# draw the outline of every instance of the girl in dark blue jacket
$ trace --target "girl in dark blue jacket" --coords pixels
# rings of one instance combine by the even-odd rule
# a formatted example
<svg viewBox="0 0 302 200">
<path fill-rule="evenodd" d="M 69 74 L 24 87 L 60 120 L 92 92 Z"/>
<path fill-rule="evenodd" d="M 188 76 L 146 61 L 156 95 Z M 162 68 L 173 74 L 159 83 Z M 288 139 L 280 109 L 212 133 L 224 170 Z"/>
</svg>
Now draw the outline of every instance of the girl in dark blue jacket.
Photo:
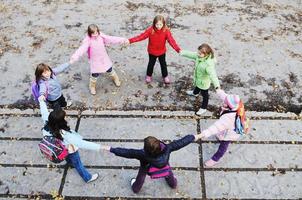
<svg viewBox="0 0 302 200">
<path fill-rule="evenodd" d="M 169 165 L 169 161 L 170 153 L 174 151 L 178 150 L 197 140 L 198 139 L 197 135 L 188 135 L 178 140 L 176 140 L 168 144 L 166 144 L 154 137 L 149 136 L 144 139 L 144 149 L 135 149 L 119 148 L 107 147 L 103 148 L 113 153 L 117 156 L 133 159 L 138 159 L 140 162 L 140 167 L 136 178 L 131 178 L 131 183 L 132 189 L 134 193 L 138 193 L 142 187 L 146 176 L 150 174 L 151 178 L 159 178 L 164 177 L 168 184 L 172 188 L 176 188 L 177 184 L 177 180 L 174 175 Z"/>
</svg>

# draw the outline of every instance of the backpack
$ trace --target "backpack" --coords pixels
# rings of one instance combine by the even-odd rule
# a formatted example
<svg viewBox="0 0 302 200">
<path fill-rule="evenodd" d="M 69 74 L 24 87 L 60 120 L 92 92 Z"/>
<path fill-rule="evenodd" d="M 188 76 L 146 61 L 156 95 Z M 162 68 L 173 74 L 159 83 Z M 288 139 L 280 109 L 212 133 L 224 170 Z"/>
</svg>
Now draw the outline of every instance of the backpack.
<svg viewBox="0 0 302 200">
<path fill-rule="evenodd" d="M 68 154 L 68 150 L 67 149 L 63 143 L 62 140 L 59 139 L 54 137 L 55 136 L 44 136 L 38 145 L 41 152 L 43 156 L 47 158 L 49 160 L 54 163 L 58 163 L 62 162 L 66 158 Z"/>
<path fill-rule="evenodd" d="M 235 120 L 235 132 L 242 135 L 243 134 L 247 134 L 249 130 L 249 120 L 246 116 L 244 106 L 242 101 L 240 101 L 239 104 L 239 108 L 237 110 Z"/>
<path fill-rule="evenodd" d="M 38 99 L 40 95 L 39 88 L 39 86 L 35 80 L 33 82 L 32 80 L 31 88 L 32 94 L 36 102 L 38 102 Z M 46 94 L 45 98 L 47 98 L 48 94 L 48 81 L 44 81 L 44 82 L 46 86 L 46 92 L 45 96 Z"/>
<path fill-rule="evenodd" d="M 154 179 L 161 178 L 165 177 L 169 175 L 171 171 L 171 168 L 168 163 L 166 166 L 162 168 L 158 168 L 151 165 L 150 166 L 147 174 L 152 178 L 150 179 Z"/>
</svg>

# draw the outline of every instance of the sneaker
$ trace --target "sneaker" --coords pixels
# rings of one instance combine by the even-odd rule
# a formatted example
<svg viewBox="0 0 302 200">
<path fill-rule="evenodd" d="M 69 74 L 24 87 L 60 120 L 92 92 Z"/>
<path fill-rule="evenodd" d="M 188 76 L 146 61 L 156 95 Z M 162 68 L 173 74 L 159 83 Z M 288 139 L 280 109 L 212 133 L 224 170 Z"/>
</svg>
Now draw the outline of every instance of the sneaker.
<svg viewBox="0 0 302 200">
<path fill-rule="evenodd" d="M 100 174 L 96 173 L 92 175 L 91 179 L 86 182 L 89 183 L 94 181 L 100 176 L 98 175 Z"/>
<path fill-rule="evenodd" d="M 196 113 L 197 115 L 201 115 L 205 113 L 207 110 L 205 109 L 200 108 Z"/>
<path fill-rule="evenodd" d="M 171 82 L 170 78 L 167 76 L 164 78 L 163 79 L 164 83 L 166 84 L 170 84 Z"/>
<path fill-rule="evenodd" d="M 150 83 L 152 81 L 152 77 L 150 76 L 146 76 L 145 81 L 146 83 Z"/>
<path fill-rule="evenodd" d="M 67 101 L 67 107 L 70 107 L 72 105 L 72 101 Z"/>
<path fill-rule="evenodd" d="M 132 178 L 130 182 L 131 186 L 133 186 L 133 185 L 136 180 L 135 178 Z"/>
<path fill-rule="evenodd" d="M 204 164 L 205 167 L 211 167 L 219 163 L 217 162 L 219 161 L 215 161 L 211 159 L 207 160 Z"/>
<path fill-rule="evenodd" d="M 194 96 L 197 97 L 198 95 L 199 94 L 195 94 L 194 95 L 193 90 L 188 90 L 190 91 L 186 91 L 186 94 L 190 96 Z"/>
</svg>

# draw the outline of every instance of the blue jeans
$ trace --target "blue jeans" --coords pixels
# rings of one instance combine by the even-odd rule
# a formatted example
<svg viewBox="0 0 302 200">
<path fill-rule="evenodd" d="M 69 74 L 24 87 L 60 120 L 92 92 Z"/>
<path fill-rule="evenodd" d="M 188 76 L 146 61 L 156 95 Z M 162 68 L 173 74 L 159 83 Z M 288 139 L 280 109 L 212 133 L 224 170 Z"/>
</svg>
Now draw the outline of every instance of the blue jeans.
<svg viewBox="0 0 302 200">
<path fill-rule="evenodd" d="M 86 182 L 90 180 L 92 176 L 83 165 L 81 161 L 80 156 L 77 150 L 75 153 L 72 153 L 68 155 L 66 159 L 67 163 L 76 169 L 79 174 L 83 179 Z"/>
</svg>

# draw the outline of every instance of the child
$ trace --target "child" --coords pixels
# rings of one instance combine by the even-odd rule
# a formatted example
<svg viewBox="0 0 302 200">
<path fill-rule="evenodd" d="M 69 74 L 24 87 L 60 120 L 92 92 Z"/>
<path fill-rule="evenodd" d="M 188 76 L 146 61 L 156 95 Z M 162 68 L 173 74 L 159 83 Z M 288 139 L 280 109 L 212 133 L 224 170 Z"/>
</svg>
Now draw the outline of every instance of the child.
<svg viewBox="0 0 302 200">
<path fill-rule="evenodd" d="M 159 15 L 155 17 L 153 21 L 153 25 L 145 30 L 145 32 L 135 37 L 129 39 L 129 44 L 136 42 L 141 41 L 147 38 L 149 39 L 148 48 L 149 57 L 149 61 L 147 69 L 147 74 L 145 79 L 146 83 L 150 83 L 152 80 L 152 75 L 154 66 L 157 58 L 158 58 L 160 63 L 162 76 L 165 84 L 169 84 L 171 82 L 168 76 L 167 66 L 166 61 L 166 45 L 165 45 L 167 40 L 169 43 L 176 52 L 179 53 L 180 49 L 173 37 L 169 29 L 166 25 L 166 23 L 164 17 L 160 15 Z"/>
<path fill-rule="evenodd" d="M 49 113 L 47 109 L 46 103 L 43 101 L 39 101 L 42 118 L 45 126 L 42 130 L 44 136 L 53 136 L 63 141 L 63 143 L 68 150 L 68 155 L 66 159 L 67 163 L 75 168 L 84 181 L 87 183 L 91 182 L 97 179 L 99 175 L 96 173 L 91 175 L 83 165 L 81 161 L 80 156 L 77 149 L 81 148 L 98 151 L 102 149 L 101 145 L 83 140 L 83 137 L 76 132 L 70 129 L 65 119 L 66 113 L 61 109 L 57 109 Z"/>
<path fill-rule="evenodd" d="M 210 84 L 213 83 L 213 84 L 216 89 L 220 88 L 219 80 L 218 80 L 215 69 L 215 63 L 213 50 L 211 48 L 208 44 L 203 44 L 198 47 L 198 52 L 192 52 L 184 50 L 180 52 L 180 55 L 195 60 L 195 64 L 194 75 L 193 80 L 195 88 L 191 91 L 186 91 L 187 95 L 195 96 L 196 97 L 200 92 L 203 98 L 203 99 L 201 107 L 196 114 L 200 115 L 204 114 L 207 110 L 208 102 L 209 98 L 208 89 L 210 88 Z"/>
<path fill-rule="evenodd" d="M 219 89 L 218 88 L 217 93 L 223 102 L 223 106 L 221 111 L 219 120 L 209 127 L 201 132 L 202 133 L 198 135 L 198 138 L 207 138 L 213 135 L 217 135 L 215 136 L 220 140 L 220 144 L 218 149 L 216 153 L 213 155 L 211 159 L 208 160 L 203 164 L 207 167 L 211 167 L 217 164 L 226 151 L 230 142 L 231 141 L 238 140 L 240 136 L 240 134 L 239 134 L 234 131 L 235 129 L 235 124 L 236 112 L 239 107 L 240 99 L 238 95 L 232 95 L 226 94 L 223 90 Z"/>
<path fill-rule="evenodd" d="M 155 174 L 159 175 L 158 172 L 165 170 L 165 179 L 168 184 L 171 188 L 176 188 L 177 184 L 177 180 L 174 175 L 169 165 L 169 161 L 170 153 L 174 151 L 178 150 L 186 146 L 197 139 L 197 135 L 188 135 L 180 139 L 172 142 L 168 144 L 166 144 L 154 137 L 150 136 L 144 139 L 144 149 L 136 149 L 116 148 L 105 146 L 103 148 L 113 153 L 117 156 L 133 159 L 138 159 L 140 162 L 140 167 L 136 178 L 131 178 L 131 186 L 134 193 L 138 193 L 142 187 L 147 174 L 151 176 L 150 173 L 154 173 L 154 169 L 159 170 Z"/>
<path fill-rule="evenodd" d="M 52 69 L 49 65 L 42 63 L 41 63 L 37 65 L 35 72 L 35 79 L 36 83 L 39 87 L 39 100 L 43 100 L 43 101 L 47 100 L 51 105 L 53 109 L 57 109 L 62 107 L 66 107 L 67 103 L 62 93 L 62 89 L 60 84 L 57 78 L 56 79 L 56 75 L 62 72 L 68 68 L 70 64 L 69 63 L 65 63 L 59 66 Z"/>
<path fill-rule="evenodd" d="M 126 38 L 116 37 L 106 35 L 100 31 L 97 25 L 93 24 L 88 26 L 87 34 L 82 43 L 82 44 L 71 57 L 70 62 L 73 63 L 79 59 L 83 54 L 88 53 L 88 57 L 90 64 L 90 73 L 91 73 L 89 85 L 90 94 L 95 95 L 96 93 L 96 86 L 97 78 L 102 74 L 106 72 L 110 75 L 113 81 L 118 88 L 121 84 L 118 76 L 113 68 L 113 64 L 108 55 L 106 50 L 105 45 L 116 44 L 126 43 L 127 39 Z"/>
</svg>

